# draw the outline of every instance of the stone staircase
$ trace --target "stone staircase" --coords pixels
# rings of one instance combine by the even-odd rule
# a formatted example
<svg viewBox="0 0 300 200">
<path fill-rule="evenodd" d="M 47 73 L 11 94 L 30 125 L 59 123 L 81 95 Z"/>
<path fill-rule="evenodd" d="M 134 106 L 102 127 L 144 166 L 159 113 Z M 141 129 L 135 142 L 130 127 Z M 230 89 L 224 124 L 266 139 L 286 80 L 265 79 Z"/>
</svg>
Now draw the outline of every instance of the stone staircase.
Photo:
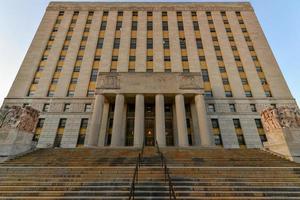
<svg viewBox="0 0 300 200">
<path fill-rule="evenodd" d="M 21 157 L 0 164 L 0 199 L 128 199 L 137 156 L 140 150 L 132 148 L 100 148 L 94 149 L 78 148 L 76 149 L 41 149 Z M 260 150 L 239 149 L 231 150 L 217 149 L 173 148 L 161 148 L 167 160 L 177 199 L 300 199 L 300 165 Z M 135 193 L 135 199 L 169 199 L 169 188 L 165 180 L 164 171 L 161 167 L 161 160 L 154 147 L 145 147 L 142 165 L 139 170 Z"/>
</svg>

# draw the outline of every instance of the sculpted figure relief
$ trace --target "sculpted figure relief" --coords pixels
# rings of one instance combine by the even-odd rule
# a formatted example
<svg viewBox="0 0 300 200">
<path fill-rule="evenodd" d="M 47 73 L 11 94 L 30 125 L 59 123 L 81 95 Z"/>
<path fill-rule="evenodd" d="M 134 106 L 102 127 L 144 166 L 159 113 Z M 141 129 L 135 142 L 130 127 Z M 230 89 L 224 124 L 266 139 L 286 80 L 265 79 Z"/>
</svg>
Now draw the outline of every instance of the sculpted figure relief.
<svg viewBox="0 0 300 200">
<path fill-rule="evenodd" d="M 283 107 L 273 108 L 270 107 L 265 109 L 261 112 L 261 115 L 264 128 L 265 126 L 266 131 L 269 131 L 273 129 L 288 128 L 300 128 L 300 112 L 298 108 L 293 107 L 281 106 Z"/>
<path fill-rule="evenodd" d="M 9 107 L 7 106 L 0 110 L 0 128 L 3 129 L 8 129 L 15 128 L 21 131 L 30 132 L 34 132 L 39 116 L 39 111 L 36 110 L 29 106 L 26 106 L 24 109 L 20 106 L 13 106 Z"/>
</svg>

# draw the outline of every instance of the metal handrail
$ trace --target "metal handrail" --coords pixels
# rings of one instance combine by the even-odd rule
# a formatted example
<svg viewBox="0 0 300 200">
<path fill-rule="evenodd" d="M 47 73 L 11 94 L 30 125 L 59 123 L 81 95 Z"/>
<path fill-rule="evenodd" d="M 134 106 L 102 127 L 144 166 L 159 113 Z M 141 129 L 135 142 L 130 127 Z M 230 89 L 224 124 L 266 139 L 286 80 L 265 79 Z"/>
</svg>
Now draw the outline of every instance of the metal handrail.
<svg viewBox="0 0 300 200">
<path fill-rule="evenodd" d="M 141 165 L 142 160 L 144 151 L 144 143 L 141 149 L 141 151 L 138 155 L 135 167 L 135 169 L 132 181 L 131 186 L 129 197 L 129 200 L 133 199 L 134 200 L 135 198 L 135 183 L 138 182 L 138 172 Z"/>
<path fill-rule="evenodd" d="M 164 168 L 165 182 L 168 180 L 169 188 L 169 199 L 171 200 L 173 200 L 171 199 L 176 200 L 176 195 L 172 181 L 171 176 L 170 178 L 169 168 L 167 166 L 166 159 L 162 152 L 160 151 L 159 146 L 157 140 L 154 142 L 156 143 L 157 151 L 160 156 L 161 160 L 161 166 Z"/>
</svg>

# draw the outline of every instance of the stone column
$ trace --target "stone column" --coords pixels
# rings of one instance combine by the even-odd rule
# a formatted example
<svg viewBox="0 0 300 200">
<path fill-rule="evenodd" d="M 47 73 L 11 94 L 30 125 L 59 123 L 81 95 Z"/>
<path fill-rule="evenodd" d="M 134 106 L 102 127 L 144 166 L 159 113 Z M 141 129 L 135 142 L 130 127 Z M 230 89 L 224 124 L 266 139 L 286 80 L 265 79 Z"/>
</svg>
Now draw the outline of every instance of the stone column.
<svg viewBox="0 0 300 200">
<path fill-rule="evenodd" d="M 178 131 L 178 145 L 181 146 L 189 146 L 188 138 L 188 134 L 186 121 L 186 117 L 184 100 L 184 96 L 181 94 L 177 94 L 175 97 L 176 114 Z"/>
<path fill-rule="evenodd" d="M 98 143 L 98 147 L 102 147 L 105 146 L 105 139 L 107 130 L 107 126 L 109 111 L 109 106 L 110 108 L 109 102 L 105 103 L 104 104 L 102 118 L 100 131 L 99 136 Z"/>
<path fill-rule="evenodd" d="M 201 144 L 203 146 L 211 146 L 212 144 L 212 140 L 210 136 L 209 129 L 207 123 L 207 118 L 205 105 L 204 96 L 202 95 L 196 95 L 195 98 L 195 103 L 197 112 L 198 122 L 199 131 Z"/>
<path fill-rule="evenodd" d="M 155 97 L 155 129 L 156 139 L 160 147 L 162 146 L 166 146 L 166 142 L 165 127 L 165 120 L 164 103 L 164 96 L 161 94 L 157 94 Z"/>
<path fill-rule="evenodd" d="M 124 109 L 124 95 L 120 94 L 117 94 L 116 96 L 114 113 L 113 124 L 112 133 L 111 146 L 120 146 L 125 143 L 122 140 L 122 135 L 121 137 L 122 131 L 122 120 Z"/>
<path fill-rule="evenodd" d="M 134 129 L 134 146 L 136 147 L 140 147 L 143 145 L 144 139 L 144 97 L 142 94 L 138 94 L 136 95 L 135 108 L 135 112 Z"/>
<path fill-rule="evenodd" d="M 101 126 L 102 116 L 103 112 L 104 100 L 104 96 L 100 94 L 97 94 L 95 98 L 93 112 L 91 122 L 91 127 L 87 137 L 88 141 L 87 140 L 86 146 L 97 146 L 99 134 Z"/>
</svg>

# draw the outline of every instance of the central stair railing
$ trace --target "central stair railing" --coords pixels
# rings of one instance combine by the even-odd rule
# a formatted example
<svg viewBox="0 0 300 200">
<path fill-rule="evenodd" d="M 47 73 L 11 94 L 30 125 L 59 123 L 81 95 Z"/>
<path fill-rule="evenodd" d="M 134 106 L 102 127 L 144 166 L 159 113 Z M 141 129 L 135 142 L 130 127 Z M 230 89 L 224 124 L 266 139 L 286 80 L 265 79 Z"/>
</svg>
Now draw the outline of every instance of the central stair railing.
<svg viewBox="0 0 300 200">
<path fill-rule="evenodd" d="M 143 159 L 144 147 L 144 143 L 139 154 L 138 155 L 136 163 L 133 177 L 132 181 L 131 186 L 129 197 L 129 200 L 133 199 L 134 200 L 135 198 L 135 186 L 138 181 L 138 175 L 139 169 L 141 165 Z"/>
<path fill-rule="evenodd" d="M 169 199 L 172 200 L 176 200 L 176 195 L 172 181 L 171 176 L 170 178 L 169 167 L 168 169 L 166 159 L 165 157 L 161 151 L 160 150 L 159 146 L 157 142 L 157 139 L 155 142 L 156 144 L 157 152 L 160 156 L 161 160 L 161 165 L 164 169 L 165 182 L 169 181 L 168 182 L 169 190 Z"/>
</svg>

